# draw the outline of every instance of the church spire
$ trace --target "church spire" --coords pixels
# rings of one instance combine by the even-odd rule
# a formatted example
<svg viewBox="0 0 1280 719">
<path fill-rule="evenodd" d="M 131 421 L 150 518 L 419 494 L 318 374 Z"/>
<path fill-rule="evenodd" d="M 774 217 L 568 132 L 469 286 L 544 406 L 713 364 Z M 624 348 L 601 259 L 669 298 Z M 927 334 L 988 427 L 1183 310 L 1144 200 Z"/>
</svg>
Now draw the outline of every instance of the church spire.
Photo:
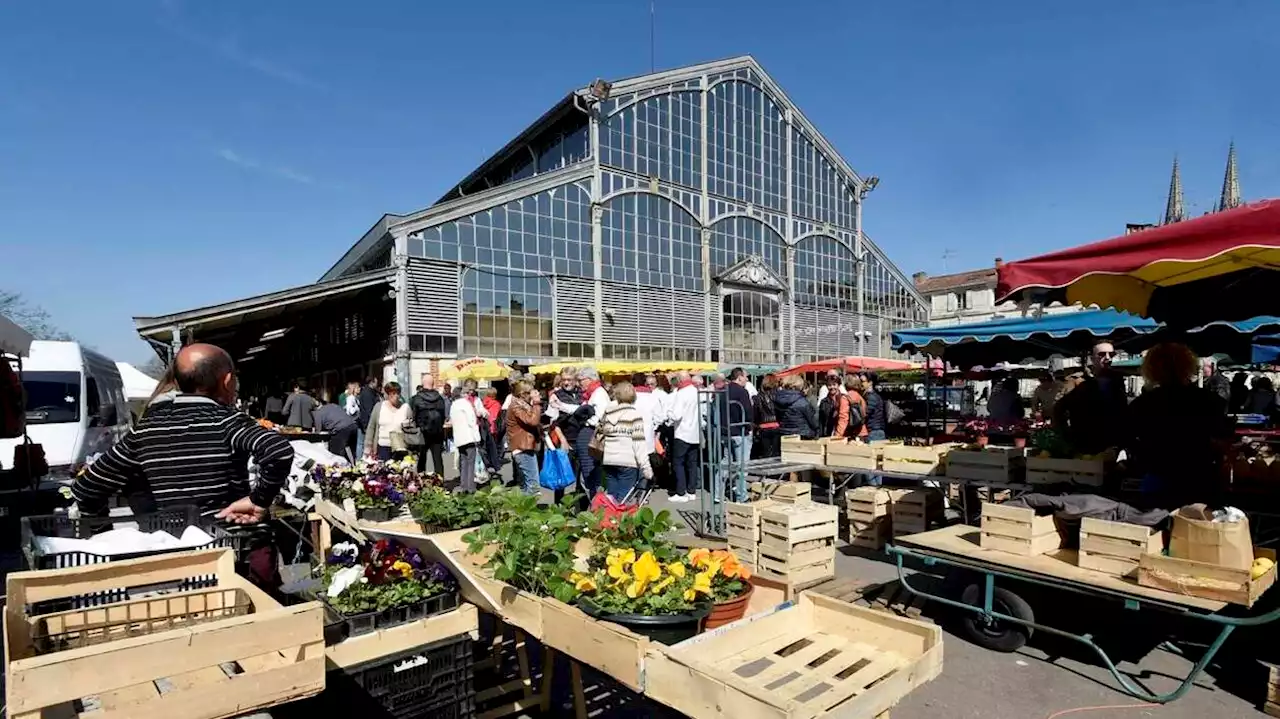
<svg viewBox="0 0 1280 719">
<path fill-rule="evenodd" d="M 1183 192 L 1178 161 L 1175 154 L 1172 170 L 1172 174 L 1165 212 L 1162 224 L 1169 224 L 1186 219 L 1183 196 Z"/>
<path fill-rule="evenodd" d="M 1214 211 L 1222 211 L 1239 207 L 1242 203 L 1238 175 L 1236 153 L 1233 141 L 1229 147 L 1228 159 L 1219 201 Z"/>
</svg>

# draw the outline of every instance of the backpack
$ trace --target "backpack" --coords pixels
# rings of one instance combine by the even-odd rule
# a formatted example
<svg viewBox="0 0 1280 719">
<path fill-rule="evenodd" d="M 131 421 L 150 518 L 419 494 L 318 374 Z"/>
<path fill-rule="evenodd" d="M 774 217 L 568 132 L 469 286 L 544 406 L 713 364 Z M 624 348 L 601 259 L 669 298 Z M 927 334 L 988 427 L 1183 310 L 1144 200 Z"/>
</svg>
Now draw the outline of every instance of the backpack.
<svg viewBox="0 0 1280 719">
<path fill-rule="evenodd" d="M 842 395 L 842 400 L 848 403 L 848 422 L 845 432 L 845 437 L 856 437 L 860 434 L 866 419 L 863 414 L 863 406 L 862 402 L 855 402 L 853 396 L 849 395 Z"/>
<path fill-rule="evenodd" d="M 430 403 L 423 397 L 419 401 L 422 408 L 420 416 L 419 428 L 424 436 L 438 437 L 444 434 L 444 403 L 442 399 L 437 403 Z"/>
<path fill-rule="evenodd" d="M 885 400 L 886 423 L 890 425 L 894 425 L 902 423 L 906 418 L 905 412 L 895 403 L 890 400 Z"/>
</svg>

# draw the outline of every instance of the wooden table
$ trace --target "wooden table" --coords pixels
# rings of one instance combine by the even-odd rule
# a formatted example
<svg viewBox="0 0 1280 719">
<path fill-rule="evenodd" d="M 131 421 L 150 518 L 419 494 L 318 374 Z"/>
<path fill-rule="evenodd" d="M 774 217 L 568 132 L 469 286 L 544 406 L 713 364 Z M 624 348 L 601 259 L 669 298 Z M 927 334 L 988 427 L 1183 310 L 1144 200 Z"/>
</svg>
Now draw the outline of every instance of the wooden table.
<svg viewBox="0 0 1280 719">
<path fill-rule="evenodd" d="M 1175 606 L 1215 612 L 1225 607 L 1225 603 L 1142 586 L 1132 579 L 1118 577 L 1078 567 L 1076 550 L 1060 549 L 1047 554 L 1027 557 L 979 546 L 979 529 L 964 525 L 954 526 L 895 538 L 894 543 L 928 554 L 935 554 L 983 565 L 999 567 L 1006 570 L 1077 584 L 1102 592 Z"/>
</svg>

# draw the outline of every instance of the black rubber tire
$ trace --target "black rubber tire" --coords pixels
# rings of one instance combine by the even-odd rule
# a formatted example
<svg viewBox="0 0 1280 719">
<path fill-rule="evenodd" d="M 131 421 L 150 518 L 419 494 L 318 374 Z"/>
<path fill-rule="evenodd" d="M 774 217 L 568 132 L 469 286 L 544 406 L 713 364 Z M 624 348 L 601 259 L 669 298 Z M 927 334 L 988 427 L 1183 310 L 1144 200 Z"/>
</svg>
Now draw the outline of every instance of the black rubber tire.
<svg viewBox="0 0 1280 719">
<path fill-rule="evenodd" d="M 961 627 L 967 639 L 989 650 L 1006 653 L 1015 652 L 1026 644 L 1033 631 L 1031 627 L 1013 623 L 996 621 L 989 626 L 978 612 L 962 610 Z M 1034 614 L 1029 604 L 1017 594 L 1003 587 L 995 587 L 991 605 L 994 611 L 1029 622 L 1034 621 Z M 983 586 L 974 582 L 965 587 L 960 600 L 971 606 L 982 606 Z"/>
</svg>

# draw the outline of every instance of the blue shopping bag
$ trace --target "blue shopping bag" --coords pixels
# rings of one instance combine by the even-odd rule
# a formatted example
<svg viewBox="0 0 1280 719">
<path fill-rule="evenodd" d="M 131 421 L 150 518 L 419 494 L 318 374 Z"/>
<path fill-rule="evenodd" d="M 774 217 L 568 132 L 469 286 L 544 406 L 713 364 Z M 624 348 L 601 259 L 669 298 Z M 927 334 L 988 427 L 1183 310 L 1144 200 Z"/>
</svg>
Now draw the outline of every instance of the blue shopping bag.
<svg viewBox="0 0 1280 719">
<path fill-rule="evenodd" d="M 560 449 L 548 449 L 544 454 L 543 465 L 539 474 L 539 482 L 542 487 L 551 490 L 558 490 L 566 488 L 574 484 L 575 480 L 575 475 L 567 453 Z"/>
</svg>

